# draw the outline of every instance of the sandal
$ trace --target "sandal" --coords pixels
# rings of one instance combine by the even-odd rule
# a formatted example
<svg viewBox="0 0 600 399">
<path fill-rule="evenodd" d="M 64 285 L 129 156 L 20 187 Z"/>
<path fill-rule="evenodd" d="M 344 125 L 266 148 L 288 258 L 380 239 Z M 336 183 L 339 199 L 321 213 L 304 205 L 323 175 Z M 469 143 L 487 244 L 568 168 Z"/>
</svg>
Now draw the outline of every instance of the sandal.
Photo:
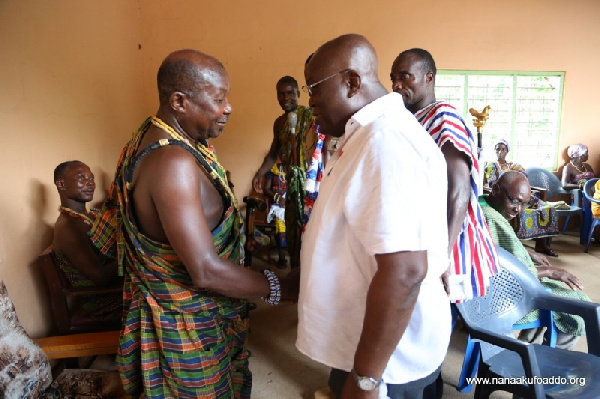
<svg viewBox="0 0 600 399">
<path fill-rule="evenodd" d="M 550 248 L 546 248 L 543 252 L 545 254 L 549 256 L 558 257 L 558 255 L 554 250 Z"/>
<path fill-rule="evenodd" d="M 281 269 L 285 269 L 287 266 L 287 261 L 284 257 L 284 259 L 279 259 L 276 264 L 277 268 Z"/>
</svg>

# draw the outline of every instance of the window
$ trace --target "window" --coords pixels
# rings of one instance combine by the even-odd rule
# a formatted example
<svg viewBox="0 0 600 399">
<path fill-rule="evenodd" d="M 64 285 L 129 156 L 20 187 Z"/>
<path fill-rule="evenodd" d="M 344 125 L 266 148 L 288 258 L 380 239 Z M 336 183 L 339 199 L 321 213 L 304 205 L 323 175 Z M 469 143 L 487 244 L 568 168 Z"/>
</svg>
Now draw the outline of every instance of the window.
<svg viewBox="0 0 600 399">
<path fill-rule="evenodd" d="M 443 70 L 437 72 L 435 92 L 437 100 L 445 100 L 454 105 L 469 123 L 473 118 L 468 111 L 471 107 L 480 112 L 485 106 L 490 105 L 489 119 L 482 129 L 483 153 L 484 160 L 495 160 L 494 144 L 498 138 L 505 138 L 511 145 L 507 159 L 517 162 L 526 167 L 535 166 L 556 169 L 558 158 L 557 148 L 564 76 L 564 72 L 510 72 L 488 71 L 459 71 Z"/>
</svg>

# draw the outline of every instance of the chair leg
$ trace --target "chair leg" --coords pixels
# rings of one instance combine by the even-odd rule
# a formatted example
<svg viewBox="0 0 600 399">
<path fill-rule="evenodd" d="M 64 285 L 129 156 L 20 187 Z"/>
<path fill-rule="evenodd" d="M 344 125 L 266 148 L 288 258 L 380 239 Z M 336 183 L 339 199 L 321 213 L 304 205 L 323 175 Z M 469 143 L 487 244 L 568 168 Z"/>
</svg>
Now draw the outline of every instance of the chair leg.
<svg viewBox="0 0 600 399">
<path fill-rule="evenodd" d="M 566 216 L 566 219 L 562 229 L 561 234 L 565 235 L 568 225 L 568 224 L 570 220 L 570 216 Z"/>
<path fill-rule="evenodd" d="M 586 242 L 585 252 L 588 253 L 589 249 L 589 245 L 590 245 L 594 230 L 596 226 L 600 225 L 600 220 L 595 218 L 591 224 L 590 229 Z"/>
<path fill-rule="evenodd" d="M 457 390 L 460 392 L 470 392 L 473 384 L 467 383 L 467 378 L 473 378 L 476 374 L 479 366 L 480 358 L 480 343 L 472 341 L 470 335 L 468 337 L 461 373 L 457 385 Z"/>
</svg>

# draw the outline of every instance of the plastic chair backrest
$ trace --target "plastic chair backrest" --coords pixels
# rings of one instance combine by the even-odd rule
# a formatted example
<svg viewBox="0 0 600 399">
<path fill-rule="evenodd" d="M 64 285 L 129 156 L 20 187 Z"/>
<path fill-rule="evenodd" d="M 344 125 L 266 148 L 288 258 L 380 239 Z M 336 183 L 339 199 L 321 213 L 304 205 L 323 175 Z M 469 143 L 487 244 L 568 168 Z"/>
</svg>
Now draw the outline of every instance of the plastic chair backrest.
<svg viewBox="0 0 600 399">
<path fill-rule="evenodd" d="M 586 199 L 591 202 L 600 202 L 600 201 L 597 200 L 593 198 L 595 191 L 595 186 L 596 182 L 600 179 L 596 178 L 592 178 L 594 179 L 589 179 L 584 185 L 583 189 L 583 193 Z"/>
<path fill-rule="evenodd" d="M 532 302 L 534 297 L 547 294 L 536 276 L 512 254 L 502 248 L 498 247 L 498 251 L 501 269 L 499 273 L 491 279 L 488 294 L 484 297 L 479 297 L 457 304 L 459 310 L 466 324 L 481 327 L 514 338 L 513 325 L 532 310 Z M 484 361 L 502 350 L 495 346 L 481 341 L 481 348 Z"/>
<path fill-rule="evenodd" d="M 561 182 L 553 173 L 543 168 L 537 167 L 531 167 L 526 170 L 529 182 L 531 186 L 543 188 L 547 190 L 546 195 L 546 200 L 552 200 L 556 195 L 561 194 L 566 194 L 571 193 L 563 189 Z"/>
</svg>

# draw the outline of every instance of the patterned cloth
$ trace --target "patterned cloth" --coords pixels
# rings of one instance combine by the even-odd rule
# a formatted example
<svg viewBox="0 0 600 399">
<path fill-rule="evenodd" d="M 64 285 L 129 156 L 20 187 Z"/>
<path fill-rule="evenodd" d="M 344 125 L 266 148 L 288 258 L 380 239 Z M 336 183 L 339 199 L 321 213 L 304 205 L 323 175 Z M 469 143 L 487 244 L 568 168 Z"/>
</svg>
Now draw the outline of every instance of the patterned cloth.
<svg viewBox="0 0 600 399">
<path fill-rule="evenodd" d="M 488 196 L 483 196 L 479 201 L 487 222 L 492 237 L 495 243 L 508 251 L 519 259 L 533 274 L 537 276 L 537 271 L 536 266 L 525 248 L 515 233 L 508 221 L 498 212 L 489 205 L 485 199 Z M 554 321 L 558 329 L 564 333 L 579 336 L 585 334 L 583 319 L 578 316 L 555 312 L 554 315 Z M 590 301 L 589 297 L 581 291 L 574 291 L 561 282 L 544 277 L 540 280 L 543 286 L 551 289 L 552 293 L 559 296 L 581 300 Z M 532 322 L 539 318 L 539 310 L 534 310 L 525 316 L 518 324 L 524 324 Z"/>
<path fill-rule="evenodd" d="M 527 177 L 526 171 L 524 167 L 518 163 L 514 162 L 507 162 L 506 167 L 502 168 L 498 162 L 494 161 L 495 162 L 486 162 L 484 169 L 484 183 L 491 187 L 499 178 L 502 174 L 508 171 L 517 171 L 522 173 Z"/>
<path fill-rule="evenodd" d="M 317 134 L 314 127 L 313 121 L 312 108 L 299 105 L 296 109 L 297 117 L 297 123 L 295 129 L 295 135 L 297 160 L 292 160 L 292 135 L 287 120 L 278 136 L 280 147 L 279 157 L 287 173 L 287 188 L 285 220 L 287 245 L 291 260 L 291 267 L 299 266 L 301 231 L 305 198 L 304 182 L 306 170 L 308 166 L 308 157 L 307 152 L 312 153 L 313 146 L 317 139 Z"/>
<path fill-rule="evenodd" d="M 480 170 L 475 139 L 456 109 L 451 105 L 443 101 L 437 101 L 416 112 L 415 116 L 419 122 L 427 131 L 441 149 L 447 141 L 469 158 L 471 193 L 467 213 L 460 233 L 454 245 L 450 260 L 451 266 L 451 273 L 458 275 L 470 275 L 470 286 L 473 296 L 485 296 L 489 283 L 489 279 L 497 273 L 498 257 L 496 249 L 490 235 L 477 198 L 481 194 L 479 174 Z"/>
<path fill-rule="evenodd" d="M 123 297 L 121 293 L 109 293 L 111 294 L 91 295 L 82 297 L 79 304 L 92 319 L 100 321 L 115 323 L 119 323 L 122 319 L 123 303 Z M 80 272 L 70 261 L 64 253 L 54 251 L 60 269 L 73 288 L 94 287 L 95 283 Z"/>
<path fill-rule="evenodd" d="M 275 194 L 267 217 L 267 222 L 270 223 L 275 219 L 276 239 L 276 243 L 279 248 L 283 248 L 287 247 L 285 231 L 285 206 L 281 208 L 279 200 L 285 198 L 287 189 L 286 176 L 285 170 L 281 164 L 282 163 L 275 163 L 272 168 L 271 171 L 267 173 L 267 180 L 270 180 L 271 184 L 271 190 Z"/>
<path fill-rule="evenodd" d="M 325 138 L 325 134 L 318 133 L 318 140 L 308 168 L 306 174 L 305 187 L 306 195 L 304 207 L 303 222 L 303 231 L 304 231 L 313 209 L 315 201 L 318 196 L 319 189 L 323 173 L 323 149 Z"/>
<path fill-rule="evenodd" d="M 588 148 L 586 145 L 582 144 L 578 143 L 580 144 L 575 144 L 568 147 L 567 152 L 567 154 L 570 158 L 579 157 L 588 152 Z"/>
<path fill-rule="evenodd" d="M 52 383 L 52 376 L 50 363 L 46 355 L 40 348 L 28 335 L 18 320 L 14 305 L 2 280 L 0 278 L 0 398 L 14 398 L 33 399 L 42 397 L 42 393 Z"/>
<path fill-rule="evenodd" d="M 519 239 L 532 239 L 553 236 L 559 234 L 558 218 L 556 213 L 556 209 L 550 206 L 543 206 L 538 208 L 531 208 L 523 209 L 511 222 L 512 225 Z"/>
<path fill-rule="evenodd" d="M 585 183 L 590 179 L 595 178 L 595 176 L 594 172 L 588 171 L 581 173 L 574 176 L 573 179 L 568 183 L 580 185 L 579 186 L 581 189 Z"/>
<path fill-rule="evenodd" d="M 220 223 L 212 232 L 215 250 L 223 258 L 238 264 L 243 257 L 241 249 L 240 224 L 241 220 L 235 199 L 226 185 L 225 172 L 219 164 L 202 154 L 205 149 L 193 148 L 181 141 L 164 139 L 147 147 L 138 155 L 134 157 L 144 134 L 152 123 L 150 117 L 142 125 L 125 147 L 118 162 L 116 175 L 102 213 L 91 230 L 93 241 L 103 248 L 111 241 L 117 241 L 117 254 L 121 268 L 125 274 L 124 293 L 124 328 L 121 335 L 117 364 L 125 390 L 132 395 L 144 393 L 145 397 L 192 398 L 250 398 L 251 374 L 248 368 L 248 352 L 245 347 L 247 328 L 243 318 L 247 310 L 246 301 L 224 297 L 211 291 L 196 288 L 187 270 L 173 249 L 167 244 L 155 242 L 141 233 L 136 225 L 131 200 L 131 181 L 136 164 L 146 154 L 164 145 L 179 145 L 196 157 L 199 165 L 212 179 L 223 200 L 225 210 Z"/>
</svg>

